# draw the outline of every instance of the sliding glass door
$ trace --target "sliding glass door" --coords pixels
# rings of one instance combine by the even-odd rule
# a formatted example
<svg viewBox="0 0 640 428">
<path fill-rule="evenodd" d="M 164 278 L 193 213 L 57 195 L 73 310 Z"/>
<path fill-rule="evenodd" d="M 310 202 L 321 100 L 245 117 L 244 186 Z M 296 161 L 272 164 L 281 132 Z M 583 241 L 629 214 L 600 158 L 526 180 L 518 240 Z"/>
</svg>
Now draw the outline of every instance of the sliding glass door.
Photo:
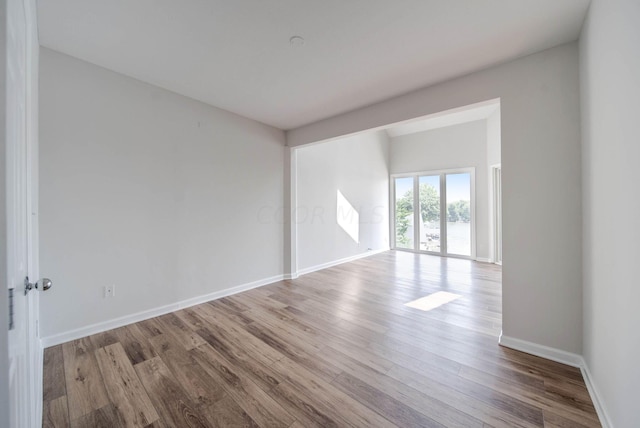
<svg viewBox="0 0 640 428">
<path fill-rule="evenodd" d="M 441 253 L 441 205 L 440 186 L 440 175 L 431 175 L 429 176 L 418 176 L 419 188 L 420 222 L 419 249 L 424 251 Z"/>
<path fill-rule="evenodd" d="M 450 254 L 471 257 L 471 174 L 467 172 L 462 173 L 445 174 L 446 184 L 447 222 L 446 220 L 447 235 L 447 253 Z"/>
<path fill-rule="evenodd" d="M 413 210 L 414 200 L 414 177 L 403 177 L 401 178 L 396 178 L 394 182 L 395 186 L 394 191 L 396 199 L 395 208 L 395 244 L 396 248 L 414 249 L 414 214 Z"/>
<path fill-rule="evenodd" d="M 394 213 L 395 248 L 420 252 L 471 258 L 475 256 L 474 245 L 474 209 L 473 205 L 474 173 L 473 167 L 461 170 L 441 171 L 425 173 L 405 174 L 401 176 L 393 176 L 393 197 L 395 201 Z"/>
</svg>

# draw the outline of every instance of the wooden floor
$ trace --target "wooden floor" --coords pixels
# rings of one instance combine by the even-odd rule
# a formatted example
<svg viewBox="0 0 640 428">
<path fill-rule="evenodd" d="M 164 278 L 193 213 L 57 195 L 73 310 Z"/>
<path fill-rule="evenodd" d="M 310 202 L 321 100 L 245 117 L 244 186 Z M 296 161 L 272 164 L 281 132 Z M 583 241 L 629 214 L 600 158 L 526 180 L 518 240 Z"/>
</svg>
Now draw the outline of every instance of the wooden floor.
<svg viewBox="0 0 640 428">
<path fill-rule="evenodd" d="M 421 427 L 442 426 L 563 427 L 600 426 L 579 370 L 498 346 L 497 337 L 501 328 L 501 269 L 495 265 L 398 252 L 388 252 L 247 292 L 46 349 L 44 372 L 44 426 L 101 427 L 234 427 L 348 427 Z M 427 311 L 404 306 L 409 302 L 442 291 L 461 296 L 449 303 Z"/>
</svg>

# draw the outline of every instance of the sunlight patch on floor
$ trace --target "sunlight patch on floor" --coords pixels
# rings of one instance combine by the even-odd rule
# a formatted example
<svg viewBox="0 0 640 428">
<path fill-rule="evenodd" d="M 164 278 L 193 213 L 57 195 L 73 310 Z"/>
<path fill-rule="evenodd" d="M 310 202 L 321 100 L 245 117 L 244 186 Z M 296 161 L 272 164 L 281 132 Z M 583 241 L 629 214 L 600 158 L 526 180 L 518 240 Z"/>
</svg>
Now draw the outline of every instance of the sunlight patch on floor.
<svg viewBox="0 0 640 428">
<path fill-rule="evenodd" d="M 406 306 L 424 311 L 429 311 L 436 308 L 453 301 L 463 296 L 457 294 L 441 291 L 434 293 L 429 295 L 410 302 L 405 304 Z"/>
</svg>

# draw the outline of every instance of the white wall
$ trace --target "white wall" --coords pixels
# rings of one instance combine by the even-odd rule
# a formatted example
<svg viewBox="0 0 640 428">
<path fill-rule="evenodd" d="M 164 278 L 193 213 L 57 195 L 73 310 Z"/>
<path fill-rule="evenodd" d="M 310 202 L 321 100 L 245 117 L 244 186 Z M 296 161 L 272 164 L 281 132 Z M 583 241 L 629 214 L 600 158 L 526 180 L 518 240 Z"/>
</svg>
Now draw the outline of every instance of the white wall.
<svg viewBox="0 0 640 428">
<path fill-rule="evenodd" d="M 640 159 L 640 129 L 638 122 L 640 91 L 640 2 L 633 0 L 593 0 L 583 29 L 580 44 L 581 90 L 582 100 L 584 244 L 584 355 L 591 372 L 592 379 L 607 410 L 613 426 L 619 428 L 640 426 L 638 387 L 640 383 L 640 367 L 637 362 L 640 355 L 640 283 L 637 266 L 640 255 L 640 225 L 637 220 L 640 212 L 639 180 L 637 170 Z"/>
<path fill-rule="evenodd" d="M 347 113 L 287 132 L 287 143 L 292 146 L 320 141 L 484 101 L 500 98 L 501 106 L 503 193 L 503 333 L 507 336 L 580 354 L 582 347 L 582 272 L 580 115 L 579 102 L 578 49 L 576 43 L 570 43 Z"/>
<path fill-rule="evenodd" d="M 485 259 L 490 258 L 489 243 L 489 214 L 487 160 L 487 131 L 486 120 L 480 120 L 417 133 L 399 136 L 391 139 L 390 150 L 390 170 L 392 174 L 470 167 L 475 167 L 475 184 L 476 196 L 475 203 L 476 241 L 476 258 Z"/>
<path fill-rule="evenodd" d="M 45 337 L 250 282 L 283 274 L 283 224 L 276 219 L 259 217 L 264 208 L 274 211 L 283 205 L 283 180 L 284 134 L 279 130 L 46 49 L 41 50 L 40 120 L 41 270 L 54 280 L 55 288 L 43 295 L 41 305 L 41 330 Z M 103 299 L 103 286 L 116 284 L 116 297 Z"/>
<path fill-rule="evenodd" d="M 389 249 L 389 176 L 388 163 L 389 143 L 385 132 L 363 134 L 322 144 L 308 146 L 296 150 L 297 168 L 297 242 L 298 270 L 302 271 L 342 259 L 366 253 L 368 248 L 374 250 Z M 354 241 L 337 222 L 337 194 L 339 190 L 359 214 L 359 242 Z M 341 215 L 346 221 L 351 218 L 345 210 Z"/>
</svg>

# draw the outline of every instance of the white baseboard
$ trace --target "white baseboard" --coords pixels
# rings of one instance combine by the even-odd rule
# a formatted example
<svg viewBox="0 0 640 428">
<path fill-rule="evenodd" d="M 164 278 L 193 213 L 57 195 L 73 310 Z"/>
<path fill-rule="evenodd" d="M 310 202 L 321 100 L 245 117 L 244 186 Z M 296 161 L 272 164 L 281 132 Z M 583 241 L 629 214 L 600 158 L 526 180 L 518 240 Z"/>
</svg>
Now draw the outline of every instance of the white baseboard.
<svg viewBox="0 0 640 428">
<path fill-rule="evenodd" d="M 499 340 L 499 344 L 506 347 L 557 362 L 579 368 L 582 366 L 583 361 L 582 356 L 572 353 L 523 340 L 507 336 L 501 333 Z"/>
<path fill-rule="evenodd" d="M 284 274 L 283 277 L 284 280 L 291 280 L 296 279 L 300 276 L 296 273 L 287 273 L 289 274 Z"/>
<path fill-rule="evenodd" d="M 586 361 L 581 356 L 583 365 L 580 367 L 584 380 L 597 413 L 603 428 L 614 428 L 610 418 L 600 394 L 597 388 L 593 382 L 593 379 Z"/>
<path fill-rule="evenodd" d="M 310 267 L 298 270 L 296 274 L 294 279 L 300 276 L 345 263 L 353 261 L 389 251 L 389 248 L 385 248 L 383 249 L 369 251 L 352 256 L 317 265 Z"/>
<path fill-rule="evenodd" d="M 492 259 L 488 258 L 475 257 L 477 258 L 475 259 L 477 262 L 488 263 L 493 263 Z"/>
<path fill-rule="evenodd" d="M 246 291 L 283 280 L 285 275 L 278 275 L 267 278 L 233 287 L 170 304 L 150 309 L 103 322 L 93 324 L 47 337 L 42 338 L 42 342 L 43 348 L 53 346 L 73 340 L 109 330 L 127 325 L 186 308 L 217 299 Z"/>
<path fill-rule="evenodd" d="M 568 352 L 554 348 L 507 336 L 501 333 L 499 340 L 499 345 L 509 348 L 578 368 L 580 369 L 587 388 L 603 428 L 613 428 L 612 424 L 600 395 L 593 381 L 587 364 L 582 355 Z"/>
</svg>

